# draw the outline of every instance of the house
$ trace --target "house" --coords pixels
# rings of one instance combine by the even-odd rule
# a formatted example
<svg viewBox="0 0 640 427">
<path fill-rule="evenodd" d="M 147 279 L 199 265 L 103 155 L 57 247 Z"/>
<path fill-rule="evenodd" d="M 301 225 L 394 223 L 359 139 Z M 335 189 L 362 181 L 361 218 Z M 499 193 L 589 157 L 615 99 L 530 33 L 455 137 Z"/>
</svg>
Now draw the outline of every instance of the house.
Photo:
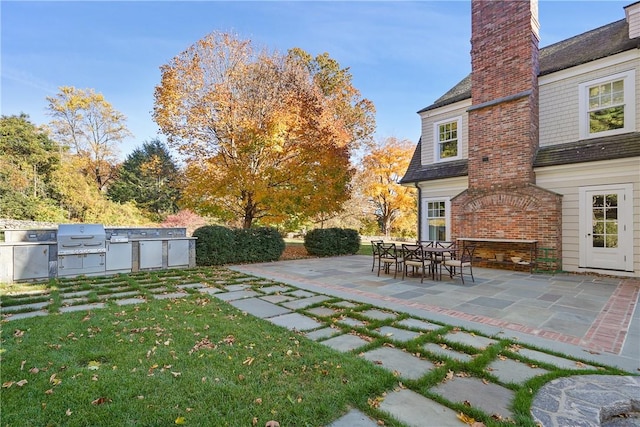
<svg viewBox="0 0 640 427">
<path fill-rule="evenodd" d="M 498 252 L 540 261 L 535 267 L 555 265 L 549 269 L 640 277 L 640 1 L 624 7 L 625 18 L 539 50 L 537 1 L 506 0 L 498 1 L 472 0 L 471 74 L 430 105 L 418 112 L 421 118 L 421 136 L 410 164 L 401 183 L 418 189 L 419 217 L 418 232 L 420 240 L 476 239 L 478 259 L 492 266 Z"/>
</svg>

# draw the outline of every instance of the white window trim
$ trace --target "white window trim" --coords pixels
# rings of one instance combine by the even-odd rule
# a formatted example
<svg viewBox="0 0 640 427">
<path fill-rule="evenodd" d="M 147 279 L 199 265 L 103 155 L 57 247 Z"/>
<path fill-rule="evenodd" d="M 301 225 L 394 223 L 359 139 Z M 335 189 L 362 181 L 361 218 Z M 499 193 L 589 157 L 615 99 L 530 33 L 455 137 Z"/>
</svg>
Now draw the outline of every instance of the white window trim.
<svg viewBox="0 0 640 427">
<path fill-rule="evenodd" d="M 460 116 L 438 121 L 434 123 L 433 132 L 434 148 L 434 156 L 435 162 L 444 162 L 461 159 L 462 143 L 461 139 L 462 137 L 462 118 L 463 117 Z M 440 158 L 440 153 L 439 146 L 440 148 L 439 133 L 439 125 L 452 122 L 457 122 L 458 141 L 457 152 L 457 156 L 444 158 Z"/>
<path fill-rule="evenodd" d="M 428 204 L 431 202 L 440 202 L 444 201 L 445 205 L 445 217 L 446 241 L 451 241 L 451 206 L 450 197 L 434 197 L 430 198 L 422 198 L 422 210 L 421 215 L 422 215 L 420 239 L 424 240 L 428 240 L 429 233 L 428 214 Z"/>
<path fill-rule="evenodd" d="M 635 70 L 628 71 L 616 74 L 579 84 L 579 127 L 580 139 L 585 139 L 603 137 L 636 131 L 636 104 L 635 81 Z M 620 80 L 624 80 L 625 118 L 625 124 L 623 128 L 608 131 L 593 133 L 589 133 L 588 106 L 588 88 L 596 85 L 614 80 Z"/>
</svg>

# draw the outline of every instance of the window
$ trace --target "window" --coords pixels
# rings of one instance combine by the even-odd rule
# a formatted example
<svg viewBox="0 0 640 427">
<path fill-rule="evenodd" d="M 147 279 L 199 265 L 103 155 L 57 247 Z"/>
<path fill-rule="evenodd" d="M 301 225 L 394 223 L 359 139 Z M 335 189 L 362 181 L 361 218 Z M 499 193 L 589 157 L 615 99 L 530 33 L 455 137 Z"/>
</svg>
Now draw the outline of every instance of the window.
<svg viewBox="0 0 640 427">
<path fill-rule="evenodd" d="M 448 201 L 444 200 L 425 200 L 425 229 L 421 236 L 421 240 L 442 241 L 448 241 L 447 224 L 447 213 Z"/>
<path fill-rule="evenodd" d="M 456 159 L 460 158 L 460 153 L 461 149 L 460 144 L 461 118 L 452 120 L 439 122 L 435 124 L 435 157 L 436 161 L 443 161 Z"/>
<path fill-rule="evenodd" d="M 634 70 L 605 78 L 585 83 L 580 85 L 581 111 L 580 120 L 581 138 L 588 138 L 630 132 L 635 130 L 635 99 L 634 95 L 635 89 L 635 75 Z"/>
</svg>

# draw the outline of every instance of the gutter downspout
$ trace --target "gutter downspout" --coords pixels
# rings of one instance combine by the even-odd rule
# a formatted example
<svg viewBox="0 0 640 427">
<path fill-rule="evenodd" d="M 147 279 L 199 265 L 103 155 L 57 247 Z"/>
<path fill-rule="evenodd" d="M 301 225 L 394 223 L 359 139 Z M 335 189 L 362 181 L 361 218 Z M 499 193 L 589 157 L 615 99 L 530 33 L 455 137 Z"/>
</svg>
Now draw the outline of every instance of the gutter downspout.
<svg viewBox="0 0 640 427">
<path fill-rule="evenodd" d="M 417 182 L 414 184 L 417 190 L 417 207 L 418 225 L 417 223 L 418 229 L 417 236 L 419 241 L 422 240 L 421 231 L 422 233 L 422 219 L 421 210 L 422 202 L 421 204 L 422 194 L 421 187 L 419 186 Z"/>
</svg>

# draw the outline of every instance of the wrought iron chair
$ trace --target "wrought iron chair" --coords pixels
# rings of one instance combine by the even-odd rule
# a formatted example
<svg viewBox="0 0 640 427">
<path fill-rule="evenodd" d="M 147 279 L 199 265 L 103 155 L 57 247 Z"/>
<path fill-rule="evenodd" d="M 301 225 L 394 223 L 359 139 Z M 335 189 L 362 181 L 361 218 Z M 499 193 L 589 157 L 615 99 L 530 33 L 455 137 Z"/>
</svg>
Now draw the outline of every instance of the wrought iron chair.
<svg viewBox="0 0 640 427">
<path fill-rule="evenodd" d="M 372 270 L 370 271 L 374 271 L 375 266 L 376 262 L 379 258 L 380 250 L 378 245 L 384 243 L 383 240 L 371 240 L 372 250 L 372 255 L 373 259 Z"/>
<path fill-rule="evenodd" d="M 414 275 L 417 269 L 421 274 L 421 282 L 422 284 L 427 270 L 432 271 L 432 264 L 430 255 L 424 251 L 422 245 L 414 245 L 402 244 L 403 262 L 403 273 L 402 280 L 407 275 L 409 266 L 413 269 Z"/>
<path fill-rule="evenodd" d="M 401 251 L 397 250 L 395 243 L 382 243 L 378 245 L 380 251 L 379 255 L 378 272 L 378 277 L 380 274 L 380 270 L 384 268 L 385 273 L 389 274 L 391 265 L 393 264 L 395 269 L 394 272 L 394 280 L 397 276 L 398 268 L 403 262 L 402 254 Z"/>
<path fill-rule="evenodd" d="M 440 277 L 442 274 L 442 266 L 448 271 L 451 278 L 458 275 L 461 277 L 463 285 L 464 283 L 464 269 L 468 268 L 473 282 L 475 282 L 473 275 L 473 258 L 476 247 L 475 245 L 465 245 L 460 253 L 453 259 L 445 259 L 440 264 Z"/>
</svg>

